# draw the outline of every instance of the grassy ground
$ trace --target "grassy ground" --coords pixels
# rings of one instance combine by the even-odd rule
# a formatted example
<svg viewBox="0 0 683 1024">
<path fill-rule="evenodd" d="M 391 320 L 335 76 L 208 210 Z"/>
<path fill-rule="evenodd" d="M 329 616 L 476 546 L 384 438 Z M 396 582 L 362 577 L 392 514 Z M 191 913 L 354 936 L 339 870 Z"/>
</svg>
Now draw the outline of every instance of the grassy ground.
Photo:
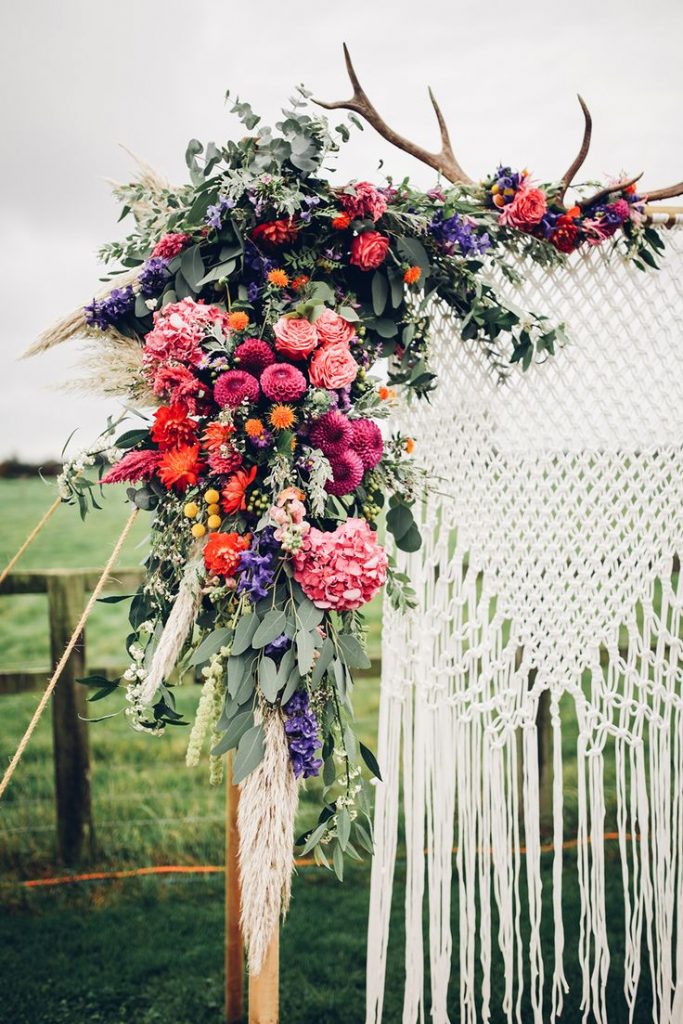
<svg viewBox="0 0 683 1024">
<path fill-rule="evenodd" d="M 3 803 L 0 854 L 0 897 L 5 909 L 0 927 L 0 951 L 6 979 L 0 1018 L 19 1024 L 55 1024 L 86 1021 L 90 1024 L 219 1023 L 222 1009 L 222 876 L 134 880 L 27 891 L 16 884 L 22 879 L 50 875 L 56 870 L 50 724 L 47 715 L 39 726 Z M 185 738 L 181 729 L 158 741 L 131 732 L 121 717 L 92 726 L 93 792 L 97 839 L 96 869 L 173 863 L 222 864 L 224 792 L 208 787 L 204 768 L 188 772 L 183 761 Z M 367 865 L 350 870 L 342 887 L 328 872 L 303 868 L 295 881 L 292 913 L 283 931 L 282 1018 L 290 1024 L 354 1024 L 363 1020 L 364 960 L 369 871 Z M 19 567 L 101 566 L 127 516 L 121 493 L 112 492 L 104 510 L 81 524 L 75 509 L 61 508 Z M 48 666 L 46 604 L 42 597 L 0 598 L 0 663 L 4 667 Z M 0 544 L 1 564 L 17 547 L 54 495 L 40 481 L 0 482 L 0 508 L 4 529 Z M 90 664 L 122 663 L 126 606 L 98 607 L 87 630 Z M 627 1020 L 619 987 L 622 935 L 621 876 L 611 847 L 606 882 L 613 966 L 609 1002 L 612 1022 Z M 385 1024 L 398 1024 L 401 1018 L 403 976 L 402 947 L 403 866 L 398 867 L 387 984 Z M 578 904 L 575 864 L 571 853 L 567 859 L 564 896 L 568 957 L 566 967 L 571 990 L 564 1020 L 579 1019 L 580 978 L 573 954 L 577 944 Z M 13 751 L 38 698 L 36 694 L 2 697 L 0 721 L 0 763 Z M 358 682 L 355 704 L 363 737 L 374 748 L 379 697 L 378 680 L 366 679 Z M 565 779 L 568 834 L 575 814 L 575 734 L 567 712 Z M 119 563 L 122 567 L 139 563 L 146 524 L 140 519 Z M 199 690 L 191 685 L 178 690 L 179 704 L 190 718 Z M 371 608 L 371 654 L 379 653 L 379 605 Z M 451 987 L 452 1022 L 459 1021 L 457 955 Z M 544 941 L 552 963 L 552 916 L 544 913 Z M 311 795 L 304 794 L 301 804 L 302 826 L 310 813 Z M 645 986 L 637 1019 L 647 1020 L 648 990 Z M 544 892 L 549 893 L 551 859 L 544 858 Z"/>
</svg>

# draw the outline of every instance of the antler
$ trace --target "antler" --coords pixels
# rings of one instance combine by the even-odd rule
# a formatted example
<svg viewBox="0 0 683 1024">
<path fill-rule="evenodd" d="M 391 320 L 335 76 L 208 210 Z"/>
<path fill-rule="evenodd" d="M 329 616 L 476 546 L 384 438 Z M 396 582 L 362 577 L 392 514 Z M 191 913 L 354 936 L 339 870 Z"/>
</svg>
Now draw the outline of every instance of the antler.
<svg viewBox="0 0 683 1024">
<path fill-rule="evenodd" d="M 590 112 L 582 96 L 578 93 L 578 99 L 583 112 L 585 121 L 583 139 L 578 155 L 560 180 L 560 190 L 558 196 L 559 202 L 563 203 L 565 194 L 585 160 L 589 150 L 592 132 L 592 120 Z"/>
<path fill-rule="evenodd" d="M 403 137 L 390 128 L 371 103 L 361 85 L 350 58 L 349 50 L 344 42 L 343 47 L 347 71 L 353 87 L 353 96 L 347 101 L 325 102 L 314 98 L 317 104 L 326 109 L 347 109 L 359 114 L 389 142 L 440 172 L 451 182 L 473 184 L 473 180 L 464 171 L 454 155 L 444 118 L 430 87 L 429 96 L 439 124 L 442 146 L 440 153 L 432 153 Z"/>
<path fill-rule="evenodd" d="M 643 174 L 642 172 L 633 178 L 622 180 L 602 189 L 590 196 L 582 200 L 577 204 L 581 210 L 596 204 L 609 197 L 612 193 L 624 190 L 639 181 Z"/>
<path fill-rule="evenodd" d="M 645 197 L 648 203 L 675 197 L 683 195 L 683 181 L 675 185 L 662 189 L 646 193 Z"/>
</svg>

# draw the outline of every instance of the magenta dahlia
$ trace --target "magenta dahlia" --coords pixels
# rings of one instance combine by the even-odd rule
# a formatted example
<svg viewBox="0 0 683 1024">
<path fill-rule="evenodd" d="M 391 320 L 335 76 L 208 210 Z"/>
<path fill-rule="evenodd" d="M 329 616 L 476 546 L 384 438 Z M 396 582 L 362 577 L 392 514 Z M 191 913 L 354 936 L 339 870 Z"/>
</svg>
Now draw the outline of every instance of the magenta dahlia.
<svg viewBox="0 0 683 1024">
<path fill-rule="evenodd" d="M 315 422 L 310 431 L 310 440 L 313 447 L 318 448 L 327 456 L 332 457 L 344 454 L 350 449 L 352 438 L 352 426 L 348 419 L 335 409 L 325 414 Z"/>
<path fill-rule="evenodd" d="M 384 449 L 382 435 L 380 430 L 376 423 L 368 419 L 359 419 L 351 422 L 351 432 L 350 447 L 360 456 L 365 470 L 371 469 L 378 464 L 382 457 Z"/>
<path fill-rule="evenodd" d="M 256 402 L 260 395 L 259 381 L 251 374 L 242 370 L 229 370 L 218 377 L 214 386 L 214 397 L 217 404 L 222 407 L 237 408 L 243 401 Z"/>
<path fill-rule="evenodd" d="M 354 451 L 350 449 L 344 453 L 330 458 L 333 476 L 325 485 L 326 490 L 332 495 L 339 496 L 352 493 L 358 487 L 362 480 L 364 472 L 363 464 L 359 455 Z"/>
<path fill-rule="evenodd" d="M 249 372 L 259 378 L 264 369 L 275 362 L 275 354 L 272 349 L 265 341 L 255 338 L 248 338 L 235 348 L 234 356 L 239 363 L 239 368 Z"/>
<path fill-rule="evenodd" d="M 302 397 L 307 389 L 307 382 L 302 372 L 290 364 L 284 363 L 275 363 L 266 367 L 262 374 L 260 382 L 262 390 L 266 397 L 273 401 L 280 402 L 288 402 L 295 401 Z"/>
</svg>

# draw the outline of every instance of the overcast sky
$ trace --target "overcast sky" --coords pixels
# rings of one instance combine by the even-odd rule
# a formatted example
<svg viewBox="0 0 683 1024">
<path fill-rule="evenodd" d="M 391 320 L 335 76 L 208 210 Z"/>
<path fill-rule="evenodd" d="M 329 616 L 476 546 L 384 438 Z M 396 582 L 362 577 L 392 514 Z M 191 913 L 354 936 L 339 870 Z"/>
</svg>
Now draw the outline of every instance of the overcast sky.
<svg viewBox="0 0 683 1024">
<path fill-rule="evenodd" d="M 37 460 L 56 455 L 75 426 L 83 444 L 96 436 L 107 412 L 102 400 L 65 394 L 56 387 L 72 374 L 78 347 L 70 342 L 48 355 L 19 363 L 18 356 L 47 324 L 89 299 L 98 286 L 97 246 L 121 232 L 105 178 L 127 179 L 132 165 L 118 144 L 126 144 L 174 181 L 185 180 L 184 149 L 191 136 L 219 142 L 240 131 L 222 101 L 227 88 L 247 99 L 268 122 L 275 119 L 295 83 L 303 82 L 322 98 L 339 99 L 350 95 L 340 47 L 345 38 L 367 92 L 392 126 L 428 147 L 436 147 L 437 134 L 425 88 L 431 83 L 446 114 L 458 159 L 473 177 L 483 176 L 500 161 L 531 168 L 540 179 L 559 178 L 577 151 L 583 126 L 575 94 L 582 92 L 594 115 L 594 142 L 585 170 L 587 177 L 645 170 L 645 182 L 655 189 L 682 179 L 683 5 L 680 0 L 650 0 L 648 4 L 609 0 L 574 0 L 569 5 L 542 0 L 467 0 L 345 0 L 337 4 L 207 0 L 25 0 L 3 4 L 0 28 L 1 135 L 4 155 L 1 166 L 0 328 L 2 399 L 0 418 L 0 458 L 14 453 Z M 394 175 L 409 173 L 417 183 L 430 186 L 432 172 L 390 147 L 369 128 L 347 146 L 339 167 L 343 177 L 373 178 L 380 158 Z"/>
</svg>

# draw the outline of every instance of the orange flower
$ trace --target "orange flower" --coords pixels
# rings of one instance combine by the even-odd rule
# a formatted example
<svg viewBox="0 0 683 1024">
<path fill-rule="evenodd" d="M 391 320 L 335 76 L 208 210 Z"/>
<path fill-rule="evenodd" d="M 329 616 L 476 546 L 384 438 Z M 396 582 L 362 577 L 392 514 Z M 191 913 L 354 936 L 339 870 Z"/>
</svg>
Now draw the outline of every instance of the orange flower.
<svg viewBox="0 0 683 1024">
<path fill-rule="evenodd" d="M 185 491 L 187 487 L 196 485 L 198 481 L 198 476 L 203 467 L 199 457 L 199 445 L 186 445 L 178 448 L 169 450 L 164 453 L 159 463 L 158 474 L 161 481 L 167 489 L 174 487 L 181 493 Z"/>
<path fill-rule="evenodd" d="M 272 409 L 269 416 L 270 425 L 279 430 L 289 429 L 295 423 L 295 417 L 294 412 L 290 406 L 282 404 L 277 404 Z"/>
<path fill-rule="evenodd" d="M 332 219 L 332 228 L 336 230 L 344 230 L 348 228 L 351 222 L 349 215 L 346 213 L 341 213 Z"/>
<path fill-rule="evenodd" d="M 404 445 L 405 450 L 407 454 L 411 454 L 414 451 L 415 443 L 414 439 L 409 437 L 405 440 Z"/>
<path fill-rule="evenodd" d="M 394 400 L 396 396 L 396 393 L 394 389 L 384 386 L 380 386 L 378 389 L 378 395 L 381 401 L 385 401 L 390 400 Z"/>
<path fill-rule="evenodd" d="M 235 429 L 232 425 L 222 423 L 215 421 L 207 425 L 202 436 L 202 443 L 207 451 L 212 452 L 219 450 L 227 441 L 230 435 L 234 433 Z"/>
<path fill-rule="evenodd" d="M 234 473 L 228 480 L 222 491 L 222 509 L 228 514 L 233 514 L 246 508 L 246 490 L 256 477 L 257 467 L 253 465 L 250 470 L 242 469 Z"/>
<path fill-rule="evenodd" d="M 409 286 L 415 283 L 421 278 L 421 269 L 417 266 L 411 266 L 405 271 L 404 276 L 404 280 Z"/>
<path fill-rule="evenodd" d="M 265 429 L 263 422 L 257 418 L 249 418 L 245 423 L 244 428 L 246 433 L 249 437 L 256 438 L 260 437 L 264 433 Z"/>
<path fill-rule="evenodd" d="M 241 553 L 249 548 L 251 538 L 249 534 L 241 535 L 234 532 L 226 533 L 213 533 L 209 538 L 204 548 L 203 556 L 207 571 L 212 575 L 218 575 L 231 578 L 239 567 Z"/>
<path fill-rule="evenodd" d="M 303 274 L 293 279 L 292 284 L 292 288 L 296 291 L 300 291 L 304 289 L 311 279 L 307 275 Z"/>
<path fill-rule="evenodd" d="M 245 312 L 240 311 L 228 313 L 228 324 L 231 329 L 237 331 L 241 331 L 245 330 L 249 323 L 249 317 Z"/>
<path fill-rule="evenodd" d="M 285 288 L 289 283 L 289 279 L 286 273 L 280 269 L 274 269 L 267 273 L 267 280 L 273 285 L 280 288 Z"/>
</svg>

